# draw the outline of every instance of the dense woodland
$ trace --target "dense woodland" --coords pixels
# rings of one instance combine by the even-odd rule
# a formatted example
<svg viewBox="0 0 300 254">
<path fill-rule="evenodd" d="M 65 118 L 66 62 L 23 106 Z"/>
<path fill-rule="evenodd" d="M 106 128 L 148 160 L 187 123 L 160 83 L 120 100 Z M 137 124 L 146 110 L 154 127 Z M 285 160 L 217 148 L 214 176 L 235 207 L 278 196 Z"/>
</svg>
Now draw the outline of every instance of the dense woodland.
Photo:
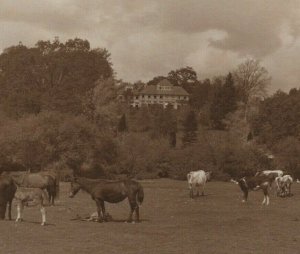
<svg viewBox="0 0 300 254">
<path fill-rule="evenodd" d="M 139 81 L 132 85 L 117 79 L 108 50 L 100 48 L 91 49 L 88 41 L 76 38 L 62 42 L 57 37 L 52 41 L 38 41 L 34 47 L 28 47 L 21 44 L 5 49 L 0 56 L 0 146 L 0 170 L 33 170 L 56 169 L 63 177 L 71 172 L 92 177 L 114 177 L 120 174 L 140 178 L 169 177 L 184 180 L 188 171 L 198 169 L 213 170 L 215 179 L 225 180 L 232 176 L 239 176 L 270 168 L 283 169 L 300 178 L 300 89 L 294 88 L 288 92 L 278 91 L 270 96 L 267 92 L 272 80 L 267 71 L 257 60 L 249 59 L 224 76 L 217 74 L 213 79 L 199 78 L 191 66 L 170 71 L 166 76 L 157 76 L 145 83 Z M 159 106 L 151 106 L 135 109 L 130 107 L 130 99 L 134 90 L 142 89 L 145 85 L 154 85 L 166 77 L 175 85 L 184 87 L 190 94 L 190 104 L 178 110 L 163 109 Z M 119 95 L 123 95 L 124 100 L 119 100 Z M 126 90 L 129 84 L 133 89 Z M 271 153 L 275 158 L 269 159 Z"/>
</svg>

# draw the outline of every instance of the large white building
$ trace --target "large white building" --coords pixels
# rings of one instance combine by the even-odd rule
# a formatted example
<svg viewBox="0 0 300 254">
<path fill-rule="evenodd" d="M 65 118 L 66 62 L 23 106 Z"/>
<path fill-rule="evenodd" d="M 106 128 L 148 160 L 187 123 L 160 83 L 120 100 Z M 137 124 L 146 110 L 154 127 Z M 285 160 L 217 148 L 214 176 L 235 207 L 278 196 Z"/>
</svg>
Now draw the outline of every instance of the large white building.
<svg viewBox="0 0 300 254">
<path fill-rule="evenodd" d="M 133 97 L 133 101 L 131 105 L 138 108 L 144 105 L 161 104 L 164 108 L 169 105 L 176 109 L 185 104 L 189 101 L 189 94 L 181 87 L 172 85 L 167 79 L 160 81 L 156 86 L 150 85 L 152 86 L 147 86 L 138 92 L 134 93 Z"/>
</svg>

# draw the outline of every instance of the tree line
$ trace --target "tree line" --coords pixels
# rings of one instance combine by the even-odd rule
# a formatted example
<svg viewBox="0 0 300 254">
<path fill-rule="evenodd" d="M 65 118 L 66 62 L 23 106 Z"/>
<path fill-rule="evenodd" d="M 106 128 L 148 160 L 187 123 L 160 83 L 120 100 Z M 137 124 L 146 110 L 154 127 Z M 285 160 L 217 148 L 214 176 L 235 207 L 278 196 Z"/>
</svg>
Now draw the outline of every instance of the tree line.
<svg viewBox="0 0 300 254">
<path fill-rule="evenodd" d="M 299 150 L 299 90 L 293 88 L 288 94 L 280 91 L 271 96 L 267 96 L 267 89 L 271 79 L 266 69 L 256 60 L 249 59 L 224 76 L 200 80 L 192 67 L 186 67 L 171 71 L 165 76 L 154 77 L 146 83 L 140 82 L 133 83 L 134 90 L 139 90 L 148 85 L 155 85 L 161 80 L 166 78 L 176 86 L 181 86 L 190 93 L 189 105 L 178 110 L 170 108 L 164 109 L 157 105 L 133 109 L 128 104 L 117 100 L 121 93 L 129 101 L 133 91 L 124 89 L 128 84 L 116 78 L 108 50 L 101 48 L 91 49 L 88 41 L 77 38 L 62 42 L 56 37 L 53 41 L 38 41 L 34 47 L 26 47 L 20 43 L 4 50 L 0 56 L 0 89 L 1 93 L 0 110 L 0 142 L 2 149 L 0 153 L 0 166 L 1 170 L 14 169 L 30 169 L 36 171 L 54 167 L 61 173 L 68 169 L 77 173 L 93 177 L 110 177 L 121 174 L 139 177 L 164 177 L 185 178 L 186 172 L 198 169 L 212 169 L 221 180 L 233 175 L 249 174 L 256 170 L 275 167 L 284 167 L 296 174 L 300 171 L 297 154 Z M 265 155 L 267 151 L 275 154 L 275 161 L 270 161 Z"/>
</svg>

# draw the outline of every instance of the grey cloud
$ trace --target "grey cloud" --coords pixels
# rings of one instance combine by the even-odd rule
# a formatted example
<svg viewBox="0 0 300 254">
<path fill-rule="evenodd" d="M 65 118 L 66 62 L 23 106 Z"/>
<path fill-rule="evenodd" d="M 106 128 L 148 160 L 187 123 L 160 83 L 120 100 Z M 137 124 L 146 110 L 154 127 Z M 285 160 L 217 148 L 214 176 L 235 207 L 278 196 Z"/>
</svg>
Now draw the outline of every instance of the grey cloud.
<svg viewBox="0 0 300 254">
<path fill-rule="evenodd" d="M 0 43 L 2 49 L 19 41 L 32 46 L 38 39 L 51 39 L 55 36 L 59 36 L 63 40 L 75 37 L 80 37 L 89 40 L 93 47 L 106 47 L 112 54 L 112 59 L 119 78 L 131 81 L 135 81 L 141 79 L 146 81 L 156 75 L 166 75 L 170 70 L 189 65 L 193 66 L 201 78 L 225 73 L 249 56 L 261 59 L 270 70 L 276 88 L 280 86 L 276 81 L 290 73 L 288 81 L 290 85 L 294 85 L 297 74 L 287 58 L 283 67 L 279 63 L 286 53 L 296 61 L 300 56 L 299 46 L 288 47 L 284 44 L 286 39 L 296 42 L 300 33 L 300 2 L 291 0 L 287 1 L 277 0 L 187 0 L 183 1 L 175 0 L 147 0 L 91 0 L 87 1 L 77 0 L 17 0 L 2 0 L 0 12 L 0 30 L 3 38 Z"/>
</svg>

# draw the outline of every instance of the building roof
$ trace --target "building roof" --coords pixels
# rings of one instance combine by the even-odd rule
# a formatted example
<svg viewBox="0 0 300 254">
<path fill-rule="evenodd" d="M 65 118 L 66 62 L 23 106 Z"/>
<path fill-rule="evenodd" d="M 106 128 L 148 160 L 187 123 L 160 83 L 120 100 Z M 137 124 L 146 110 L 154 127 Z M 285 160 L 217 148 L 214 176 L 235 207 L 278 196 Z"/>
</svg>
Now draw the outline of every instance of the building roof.
<svg viewBox="0 0 300 254">
<path fill-rule="evenodd" d="M 152 85 L 147 86 L 137 93 L 137 94 L 156 95 L 177 95 L 186 96 L 190 95 L 181 87 L 177 86 L 175 86 L 166 79 L 163 79 L 165 80 L 160 81 L 156 86 Z M 156 88 L 159 86 L 169 86 L 172 88 L 169 90 L 161 90 Z"/>
</svg>

